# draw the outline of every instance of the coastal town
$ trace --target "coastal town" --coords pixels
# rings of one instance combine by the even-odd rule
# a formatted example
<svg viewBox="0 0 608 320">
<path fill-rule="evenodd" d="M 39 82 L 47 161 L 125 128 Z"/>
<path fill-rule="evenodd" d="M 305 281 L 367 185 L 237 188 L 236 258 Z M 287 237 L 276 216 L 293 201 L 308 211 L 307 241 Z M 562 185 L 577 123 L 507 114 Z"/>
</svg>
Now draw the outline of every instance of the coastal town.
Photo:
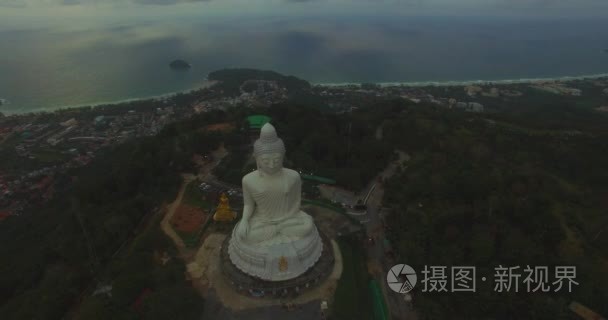
<svg viewBox="0 0 608 320">
<path fill-rule="evenodd" d="M 178 95 L 116 105 L 68 109 L 50 112 L 4 115 L 0 116 L 0 151 L 6 163 L 0 170 L 0 221 L 10 216 L 19 216 L 26 207 L 41 204 L 53 197 L 63 184 L 70 183 L 63 176 L 69 169 L 85 166 L 106 147 L 139 137 L 153 136 L 159 133 L 167 124 L 216 110 L 227 111 L 237 107 L 256 108 L 288 101 L 289 91 L 273 81 L 251 79 L 244 82 L 239 88 L 239 94 L 227 96 L 219 86 L 212 86 L 184 95 Z M 328 110 L 337 114 L 351 112 L 379 98 L 403 98 L 415 104 L 422 103 L 434 104 L 443 108 L 478 113 L 491 111 L 506 101 L 517 102 L 534 95 L 552 96 L 557 99 L 577 98 L 597 102 L 592 108 L 599 112 L 608 112 L 608 78 L 599 78 L 569 81 L 540 81 L 512 84 L 479 83 L 457 86 L 419 86 L 360 84 L 311 86 L 307 93 L 327 105 Z"/>
</svg>

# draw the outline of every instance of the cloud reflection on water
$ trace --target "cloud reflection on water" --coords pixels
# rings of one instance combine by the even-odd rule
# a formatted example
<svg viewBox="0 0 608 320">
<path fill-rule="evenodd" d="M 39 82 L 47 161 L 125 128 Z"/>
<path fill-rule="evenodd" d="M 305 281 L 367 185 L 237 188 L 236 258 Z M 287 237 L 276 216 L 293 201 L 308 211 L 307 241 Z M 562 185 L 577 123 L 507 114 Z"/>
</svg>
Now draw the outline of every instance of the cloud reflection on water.
<svg viewBox="0 0 608 320">
<path fill-rule="evenodd" d="M 72 5 L 39 13 L 34 4 L 30 9 L 0 8 L 0 96 L 13 102 L 8 108 L 23 110 L 115 100 L 152 95 L 192 88 L 210 71 L 225 67 L 251 67 L 276 70 L 317 82 L 461 80 L 513 78 L 608 72 L 608 60 L 603 52 L 608 29 L 605 21 L 594 19 L 551 20 L 516 17 L 412 16 L 407 9 L 441 1 L 376 2 L 361 0 L 352 5 L 337 6 L 345 1 L 323 0 L 287 4 L 284 0 L 267 1 L 219 0 L 170 6 L 142 6 L 126 1 L 116 1 L 114 8 L 103 5 Z M 176 58 L 186 59 L 195 66 L 189 73 L 172 73 L 165 64 Z M 383 9 L 369 12 L 370 5 Z"/>
</svg>

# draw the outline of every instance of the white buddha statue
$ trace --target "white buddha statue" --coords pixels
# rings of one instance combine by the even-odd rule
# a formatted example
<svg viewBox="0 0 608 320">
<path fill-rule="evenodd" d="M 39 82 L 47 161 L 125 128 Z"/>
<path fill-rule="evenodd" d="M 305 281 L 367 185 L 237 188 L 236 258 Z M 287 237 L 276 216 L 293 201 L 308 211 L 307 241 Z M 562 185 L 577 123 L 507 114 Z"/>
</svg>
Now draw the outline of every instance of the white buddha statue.
<svg viewBox="0 0 608 320">
<path fill-rule="evenodd" d="M 231 261 L 243 272 L 265 280 L 278 281 L 290 279 L 298 276 L 314 265 L 321 255 L 323 247 L 321 239 L 311 216 L 300 210 L 301 202 L 301 177 L 296 171 L 282 167 L 285 150 L 283 142 L 277 135 L 274 127 L 268 123 L 261 128 L 260 138 L 254 143 L 254 155 L 259 169 L 246 175 L 242 180 L 244 204 L 242 220 L 234 227 L 228 250 Z"/>
</svg>

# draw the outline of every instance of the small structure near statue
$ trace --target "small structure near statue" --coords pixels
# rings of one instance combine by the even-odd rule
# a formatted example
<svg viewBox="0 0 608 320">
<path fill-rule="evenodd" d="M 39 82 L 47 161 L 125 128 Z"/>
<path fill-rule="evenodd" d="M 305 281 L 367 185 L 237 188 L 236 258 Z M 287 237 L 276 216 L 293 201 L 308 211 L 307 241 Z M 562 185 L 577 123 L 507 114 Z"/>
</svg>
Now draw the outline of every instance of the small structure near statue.
<svg viewBox="0 0 608 320">
<path fill-rule="evenodd" d="M 229 204 L 229 199 L 225 193 L 221 193 L 220 202 L 213 216 L 213 220 L 217 222 L 232 222 L 236 217 L 236 212 L 232 210 Z"/>
</svg>

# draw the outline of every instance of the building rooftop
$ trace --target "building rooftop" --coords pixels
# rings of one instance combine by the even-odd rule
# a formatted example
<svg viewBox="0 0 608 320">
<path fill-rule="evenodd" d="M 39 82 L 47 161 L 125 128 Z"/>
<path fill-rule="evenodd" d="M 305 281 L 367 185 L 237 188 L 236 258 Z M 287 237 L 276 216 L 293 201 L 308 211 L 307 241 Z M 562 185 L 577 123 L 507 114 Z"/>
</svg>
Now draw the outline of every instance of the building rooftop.
<svg viewBox="0 0 608 320">
<path fill-rule="evenodd" d="M 271 118 L 265 115 L 254 115 L 247 117 L 247 120 L 251 129 L 261 129 L 263 125 L 270 121 L 272 119 Z"/>
</svg>

